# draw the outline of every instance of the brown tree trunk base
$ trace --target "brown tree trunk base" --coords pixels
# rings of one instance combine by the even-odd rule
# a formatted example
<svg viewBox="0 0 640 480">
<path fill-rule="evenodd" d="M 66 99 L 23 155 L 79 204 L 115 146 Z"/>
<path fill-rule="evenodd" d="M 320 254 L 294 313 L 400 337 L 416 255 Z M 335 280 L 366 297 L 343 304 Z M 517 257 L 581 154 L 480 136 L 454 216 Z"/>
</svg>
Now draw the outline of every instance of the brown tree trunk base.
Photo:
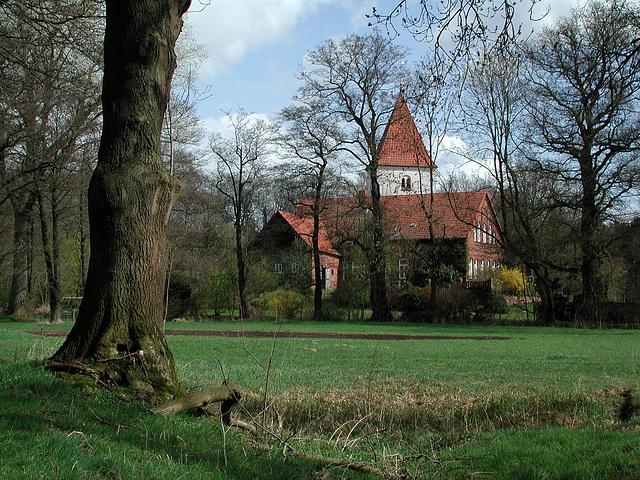
<svg viewBox="0 0 640 480">
<path fill-rule="evenodd" d="M 63 372 L 73 375 L 87 376 L 92 378 L 96 387 L 117 385 L 131 388 L 139 393 L 156 398 L 168 399 L 185 393 L 184 389 L 177 380 L 173 368 L 173 361 L 169 362 L 164 354 L 159 354 L 152 349 L 120 354 L 107 358 L 75 359 L 67 360 L 54 356 L 44 364 L 44 368 L 54 372 Z M 174 374 L 168 376 L 166 372 L 174 372 Z"/>
</svg>

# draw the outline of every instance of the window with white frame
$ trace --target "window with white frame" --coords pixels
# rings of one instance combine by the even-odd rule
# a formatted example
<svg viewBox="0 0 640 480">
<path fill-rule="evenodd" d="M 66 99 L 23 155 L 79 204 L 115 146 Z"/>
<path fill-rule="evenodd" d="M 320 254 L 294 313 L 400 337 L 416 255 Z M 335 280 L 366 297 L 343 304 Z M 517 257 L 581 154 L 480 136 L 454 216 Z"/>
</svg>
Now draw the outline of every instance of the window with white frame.
<svg viewBox="0 0 640 480">
<path fill-rule="evenodd" d="M 274 272 L 278 274 L 282 274 L 283 272 L 283 264 L 281 263 L 275 263 L 274 266 Z"/>
<path fill-rule="evenodd" d="M 398 263 L 398 276 L 399 280 L 405 280 L 407 279 L 408 267 L 409 265 L 408 260 L 404 259 L 400 259 Z"/>
</svg>

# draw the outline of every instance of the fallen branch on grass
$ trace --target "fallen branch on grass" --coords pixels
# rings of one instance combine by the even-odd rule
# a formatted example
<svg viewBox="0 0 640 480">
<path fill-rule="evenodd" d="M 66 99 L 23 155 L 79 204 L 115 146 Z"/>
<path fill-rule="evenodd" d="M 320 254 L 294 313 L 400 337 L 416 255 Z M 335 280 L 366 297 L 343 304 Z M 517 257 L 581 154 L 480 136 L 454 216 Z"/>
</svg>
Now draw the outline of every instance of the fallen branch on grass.
<svg viewBox="0 0 640 480">
<path fill-rule="evenodd" d="M 183 411 L 188 410 L 205 407 L 209 404 L 218 402 L 222 402 L 220 409 L 222 420 L 227 425 L 231 425 L 231 411 L 238 402 L 242 395 L 239 385 L 225 382 L 222 386 L 192 393 L 188 395 L 177 397 L 161 405 L 151 408 L 151 412 L 155 414 L 161 414 L 165 416 L 176 414 Z"/>
</svg>

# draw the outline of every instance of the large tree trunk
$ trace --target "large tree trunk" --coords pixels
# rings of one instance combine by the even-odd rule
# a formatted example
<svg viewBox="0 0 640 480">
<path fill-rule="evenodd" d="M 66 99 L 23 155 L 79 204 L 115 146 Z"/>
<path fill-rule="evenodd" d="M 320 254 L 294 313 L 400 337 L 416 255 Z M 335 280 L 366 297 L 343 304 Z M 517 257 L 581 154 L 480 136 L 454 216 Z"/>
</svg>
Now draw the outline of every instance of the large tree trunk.
<svg viewBox="0 0 640 480">
<path fill-rule="evenodd" d="M 25 306 L 27 295 L 29 288 L 29 253 L 32 241 L 30 227 L 30 218 L 35 202 L 33 194 L 29 193 L 26 199 L 21 198 L 21 196 L 16 194 L 10 196 L 13 213 L 14 224 L 13 227 L 13 245 L 12 276 L 10 295 L 7 309 L 7 313 L 11 315 L 23 315 L 25 312 Z"/>
<path fill-rule="evenodd" d="M 319 222 L 318 213 L 314 210 L 314 228 L 312 236 L 313 262 L 314 294 L 314 319 L 319 320 L 322 314 L 322 292 L 323 288 L 321 259 L 319 249 Z"/>
<path fill-rule="evenodd" d="M 580 159 L 581 180 L 583 189 L 582 196 L 580 231 L 581 259 L 582 299 L 579 314 L 580 319 L 585 325 L 594 326 L 601 326 L 599 311 L 599 305 L 605 296 L 604 288 L 600 276 L 600 267 L 602 254 L 599 250 L 597 231 L 600 225 L 599 209 L 596 204 L 596 194 L 597 188 L 596 173 L 592 165 L 591 140 L 587 139 L 585 143 L 584 152 Z"/>
<path fill-rule="evenodd" d="M 323 188 L 323 178 L 326 165 L 326 160 L 320 167 L 318 174 L 318 179 L 315 190 L 315 197 L 313 207 L 313 223 L 312 242 L 313 258 L 314 280 L 315 287 L 314 292 L 314 319 L 319 320 L 322 314 L 322 292 L 323 288 L 322 279 L 322 268 L 320 255 L 319 240 L 320 221 L 321 199 Z"/>
<path fill-rule="evenodd" d="M 37 193 L 38 198 L 41 239 L 47 274 L 47 280 L 49 293 L 50 321 L 52 323 L 60 321 L 61 308 L 60 304 L 61 300 L 61 289 L 59 267 L 60 258 L 57 219 L 57 210 L 56 189 L 54 184 L 51 189 L 51 225 L 46 214 L 46 204 L 41 190 L 39 189 Z"/>
<path fill-rule="evenodd" d="M 538 263 L 534 262 L 526 262 L 527 267 L 532 271 L 535 277 L 535 285 L 536 291 L 540 297 L 540 305 L 537 314 L 537 324 L 545 326 L 550 326 L 556 324 L 556 308 L 554 300 L 554 294 L 547 269 L 543 267 Z"/>
<path fill-rule="evenodd" d="M 110 380 L 144 390 L 170 395 L 184 392 L 175 373 L 174 362 L 163 331 L 163 296 L 168 263 L 168 252 L 165 233 L 171 209 L 181 190 L 181 184 L 165 171 L 159 153 L 160 130 L 167 103 L 175 61 L 174 46 L 182 25 L 181 17 L 190 4 L 189 0 L 107 0 L 107 25 L 105 39 L 105 69 L 103 89 L 104 125 L 97 165 L 89 186 L 89 210 L 91 253 L 86 287 L 77 320 L 65 342 L 50 362 L 80 362 L 93 365 Z"/>
<path fill-rule="evenodd" d="M 80 279 L 76 294 L 78 296 L 83 296 L 84 290 L 86 283 L 86 273 L 87 269 L 86 266 L 87 248 L 86 244 L 87 236 L 85 232 L 84 196 L 81 192 L 80 198 L 78 222 L 79 224 L 79 238 L 80 260 Z"/>
<path fill-rule="evenodd" d="M 240 318 L 243 319 L 247 317 L 248 309 L 246 298 L 246 266 L 243 247 L 242 236 L 242 226 L 236 221 L 235 231 L 236 239 L 236 259 L 238 275 L 239 312 Z"/>
<path fill-rule="evenodd" d="M 376 173 L 377 165 L 370 167 L 372 224 L 371 228 L 372 242 L 367 255 L 369 265 L 370 287 L 370 299 L 372 310 L 371 321 L 388 322 L 394 320 L 389 305 L 387 294 L 386 265 L 386 258 L 384 250 L 385 237 L 384 233 L 383 216 L 381 201 L 380 189 Z"/>
</svg>

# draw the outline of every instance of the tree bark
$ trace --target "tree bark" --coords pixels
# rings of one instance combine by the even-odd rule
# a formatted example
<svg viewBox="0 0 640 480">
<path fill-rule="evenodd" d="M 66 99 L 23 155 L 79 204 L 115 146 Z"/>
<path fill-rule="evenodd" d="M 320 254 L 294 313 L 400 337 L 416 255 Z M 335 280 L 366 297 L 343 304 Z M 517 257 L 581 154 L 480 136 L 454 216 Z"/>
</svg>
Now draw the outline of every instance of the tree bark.
<svg viewBox="0 0 640 480">
<path fill-rule="evenodd" d="M 316 195 L 316 201 L 313 207 L 313 223 L 312 242 L 313 258 L 314 280 L 314 319 L 319 320 L 322 314 L 322 291 L 324 287 L 322 280 L 322 268 L 319 247 L 319 229 L 320 221 L 319 216 L 318 195 Z"/>
<path fill-rule="evenodd" d="M 33 210 L 35 203 L 34 194 L 28 193 L 26 198 L 22 199 L 20 194 L 14 194 L 10 196 L 13 213 L 14 224 L 13 229 L 13 245 L 12 276 L 10 295 L 7 309 L 7 313 L 11 315 L 23 315 L 25 312 L 25 306 L 28 289 L 29 273 L 29 263 L 28 259 L 30 246 L 32 241 L 29 228 L 30 224 L 30 216 Z"/>
<path fill-rule="evenodd" d="M 59 238 L 58 238 L 56 189 L 52 185 L 50 193 L 52 194 L 51 203 L 51 225 L 46 214 L 46 206 L 42 190 L 38 189 L 37 196 L 38 200 L 40 225 L 42 246 L 47 274 L 47 280 L 49 293 L 50 321 L 52 323 L 59 321 L 60 317 L 61 288 L 59 270 Z"/>
<path fill-rule="evenodd" d="M 579 157 L 582 191 L 580 229 L 581 261 L 582 295 L 580 316 L 587 326 L 600 326 L 599 309 L 599 304 L 605 297 L 604 287 L 600 278 L 600 267 L 602 255 L 598 248 L 597 231 L 601 223 L 600 218 L 600 212 L 597 206 L 596 194 L 598 186 L 592 162 L 592 139 L 588 137 L 585 141 L 583 154 Z"/>
<path fill-rule="evenodd" d="M 163 331 L 163 297 L 168 260 L 166 230 L 172 206 L 181 191 L 181 183 L 166 172 L 161 160 L 159 146 L 161 126 L 168 99 L 171 78 L 176 64 L 174 47 L 182 25 L 181 17 L 189 7 L 190 0 L 106 0 L 105 67 L 102 98 L 104 123 L 97 166 L 91 179 L 88 193 L 91 252 L 86 287 L 77 320 L 65 342 L 51 360 L 59 362 L 79 361 L 93 366 L 103 372 L 106 379 L 143 390 L 170 396 L 184 393 L 176 375 L 173 358 Z"/>
<path fill-rule="evenodd" d="M 313 221 L 312 244 L 313 256 L 314 278 L 315 289 L 314 290 L 314 319 L 319 320 L 322 315 L 322 292 L 323 288 L 322 279 L 322 268 L 320 255 L 319 238 L 320 223 L 321 199 L 323 191 L 324 180 L 324 174 L 327 163 L 325 159 L 319 168 L 315 192 L 315 197 L 313 207 Z"/>
<path fill-rule="evenodd" d="M 370 286 L 370 299 L 372 310 L 371 320 L 379 322 L 390 322 L 394 320 L 389 304 L 387 296 L 386 261 L 386 256 L 384 250 L 385 235 L 381 202 L 381 196 L 379 184 L 377 176 L 377 161 L 372 163 L 368 168 L 371 181 L 371 210 L 373 219 L 371 227 L 372 239 L 372 243 L 367 252 L 369 266 Z"/>
<path fill-rule="evenodd" d="M 240 219 L 241 212 L 237 212 L 236 215 L 235 233 L 236 247 L 236 259 L 238 275 L 239 312 L 240 319 L 243 319 L 247 317 L 248 309 L 246 298 L 246 265 L 244 255 L 244 248 L 242 238 L 242 232 L 243 228 Z"/>
</svg>

